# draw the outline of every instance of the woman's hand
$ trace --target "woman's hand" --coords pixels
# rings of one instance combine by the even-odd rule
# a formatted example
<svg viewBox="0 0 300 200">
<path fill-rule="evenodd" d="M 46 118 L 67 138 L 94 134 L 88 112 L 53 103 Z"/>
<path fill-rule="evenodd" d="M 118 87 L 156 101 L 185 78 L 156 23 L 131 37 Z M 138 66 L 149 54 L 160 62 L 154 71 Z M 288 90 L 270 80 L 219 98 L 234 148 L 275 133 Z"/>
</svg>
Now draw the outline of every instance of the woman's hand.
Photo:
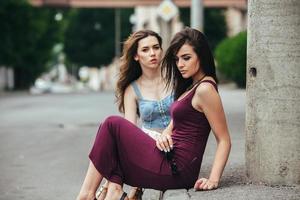
<svg viewBox="0 0 300 200">
<path fill-rule="evenodd" d="M 173 149 L 173 142 L 171 136 L 168 134 L 162 134 L 156 138 L 156 145 L 159 150 L 166 152 L 170 152 L 171 149 Z"/>
<path fill-rule="evenodd" d="M 199 190 L 208 190 L 217 189 L 218 187 L 218 181 L 212 181 L 208 179 L 204 178 L 201 178 L 197 180 L 194 186 L 194 188 L 196 191 Z"/>
</svg>

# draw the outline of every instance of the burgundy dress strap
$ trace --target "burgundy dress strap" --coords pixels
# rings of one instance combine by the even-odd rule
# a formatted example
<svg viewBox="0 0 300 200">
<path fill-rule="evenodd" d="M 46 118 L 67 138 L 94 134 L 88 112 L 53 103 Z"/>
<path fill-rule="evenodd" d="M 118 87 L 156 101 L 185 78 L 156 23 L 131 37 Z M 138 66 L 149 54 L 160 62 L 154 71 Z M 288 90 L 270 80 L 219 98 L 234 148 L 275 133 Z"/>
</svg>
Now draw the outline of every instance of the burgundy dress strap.
<svg viewBox="0 0 300 200">
<path fill-rule="evenodd" d="M 207 82 L 213 85 L 217 92 L 218 90 L 217 84 L 213 81 L 211 80 L 205 80 L 201 81 L 198 85 L 199 85 L 204 82 Z"/>
</svg>

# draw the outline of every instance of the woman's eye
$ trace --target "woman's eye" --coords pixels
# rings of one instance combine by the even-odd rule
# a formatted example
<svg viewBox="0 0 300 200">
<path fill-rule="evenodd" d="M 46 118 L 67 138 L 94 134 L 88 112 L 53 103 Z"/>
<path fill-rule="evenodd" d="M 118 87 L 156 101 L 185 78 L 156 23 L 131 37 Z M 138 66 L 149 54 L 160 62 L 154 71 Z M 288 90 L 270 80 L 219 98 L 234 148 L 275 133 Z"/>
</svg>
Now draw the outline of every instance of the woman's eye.
<svg viewBox="0 0 300 200">
<path fill-rule="evenodd" d="M 149 50 L 147 49 L 143 49 L 142 52 L 147 52 Z"/>
<path fill-rule="evenodd" d="M 157 50 L 161 48 L 159 46 L 155 46 L 154 49 Z"/>
<path fill-rule="evenodd" d="M 183 59 L 186 61 L 187 61 L 191 58 L 189 57 L 184 57 Z"/>
</svg>

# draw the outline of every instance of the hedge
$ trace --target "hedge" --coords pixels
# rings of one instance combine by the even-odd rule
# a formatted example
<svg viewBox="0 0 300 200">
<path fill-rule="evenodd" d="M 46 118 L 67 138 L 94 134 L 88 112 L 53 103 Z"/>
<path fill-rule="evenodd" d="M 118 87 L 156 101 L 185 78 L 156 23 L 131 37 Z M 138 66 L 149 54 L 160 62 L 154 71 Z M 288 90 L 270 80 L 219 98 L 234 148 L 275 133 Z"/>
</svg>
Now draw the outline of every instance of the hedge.
<svg viewBox="0 0 300 200">
<path fill-rule="evenodd" d="M 227 78 L 235 82 L 238 86 L 238 87 L 242 87 L 244 88 L 246 84 L 246 64 L 247 38 L 247 34 L 246 32 L 242 32 L 237 35 L 233 37 L 223 40 L 216 48 L 215 52 L 215 56 L 217 64 L 217 69 L 221 73 Z"/>
</svg>

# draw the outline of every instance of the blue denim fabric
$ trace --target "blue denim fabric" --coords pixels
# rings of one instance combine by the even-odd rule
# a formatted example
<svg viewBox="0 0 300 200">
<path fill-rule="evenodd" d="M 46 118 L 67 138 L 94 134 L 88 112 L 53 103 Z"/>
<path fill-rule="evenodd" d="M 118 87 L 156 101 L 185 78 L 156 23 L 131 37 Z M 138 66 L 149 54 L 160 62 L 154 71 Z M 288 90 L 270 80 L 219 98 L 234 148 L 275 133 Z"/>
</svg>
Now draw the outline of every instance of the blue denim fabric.
<svg viewBox="0 0 300 200">
<path fill-rule="evenodd" d="M 170 107 L 174 100 L 174 99 L 173 95 L 170 95 L 161 100 L 157 101 L 153 100 L 147 100 L 143 98 L 137 85 L 134 81 L 132 84 L 131 84 L 138 98 L 138 107 L 142 124 L 143 127 L 147 129 L 163 129 L 167 127 L 169 123 L 171 118 L 170 115 Z"/>
</svg>

